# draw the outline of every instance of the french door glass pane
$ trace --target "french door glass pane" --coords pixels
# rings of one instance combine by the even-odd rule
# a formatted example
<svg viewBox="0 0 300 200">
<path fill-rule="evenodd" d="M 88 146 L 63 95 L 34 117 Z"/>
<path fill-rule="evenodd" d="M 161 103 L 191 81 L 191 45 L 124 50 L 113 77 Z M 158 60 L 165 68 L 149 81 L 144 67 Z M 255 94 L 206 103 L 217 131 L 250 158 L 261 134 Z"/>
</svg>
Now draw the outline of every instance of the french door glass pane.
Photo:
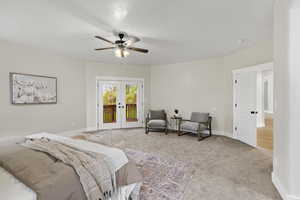
<svg viewBox="0 0 300 200">
<path fill-rule="evenodd" d="M 138 86 L 135 84 L 126 84 L 126 121 L 131 122 L 138 121 L 137 116 L 137 94 Z"/>
<path fill-rule="evenodd" d="M 117 101 L 117 95 L 118 91 L 117 87 L 111 84 L 104 84 L 102 88 L 103 94 L 103 123 L 116 123 L 116 119 Z"/>
</svg>

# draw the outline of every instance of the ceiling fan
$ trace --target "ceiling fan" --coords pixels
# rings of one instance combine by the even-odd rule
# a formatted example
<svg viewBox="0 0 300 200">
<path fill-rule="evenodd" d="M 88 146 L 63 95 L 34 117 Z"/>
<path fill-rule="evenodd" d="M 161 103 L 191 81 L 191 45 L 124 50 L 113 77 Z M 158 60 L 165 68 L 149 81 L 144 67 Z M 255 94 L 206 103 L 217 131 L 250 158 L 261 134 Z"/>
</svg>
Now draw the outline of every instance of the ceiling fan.
<svg viewBox="0 0 300 200">
<path fill-rule="evenodd" d="M 115 46 L 111 47 L 107 47 L 94 49 L 96 51 L 114 49 L 115 49 L 115 56 L 122 58 L 126 57 L 130 54 L 128 50 L 130 50 L 142 53 L 147 53 L 150 51 L 147 49 L 139 48 L 131 46 L 133 44 L 140 41 L 140 39 L 136 37 L 130 36 L 129 38 L 128 35 L 124 32 L 119 32 L 118 35 L 119 39 L 114 42 L 99 36 L 95 36 L 95 38 L 102 40 Z"/>
</svg>

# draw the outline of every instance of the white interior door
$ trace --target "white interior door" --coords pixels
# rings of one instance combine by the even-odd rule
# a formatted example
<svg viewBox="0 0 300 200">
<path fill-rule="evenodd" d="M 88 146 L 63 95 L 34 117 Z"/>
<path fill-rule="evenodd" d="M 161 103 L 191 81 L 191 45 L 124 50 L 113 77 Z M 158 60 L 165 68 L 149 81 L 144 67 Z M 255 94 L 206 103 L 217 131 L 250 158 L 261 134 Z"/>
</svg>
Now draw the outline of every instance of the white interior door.
<svg viewBox="0 0 300 200">
<path fill-rule="evenodd" d="M 143 100 L 144 95 L 143 90 L 143 81 L 135 80 L 126 80 L 108 81 L 104 80 L 102 81 L 98 81 L 98 106 L 97 104 L 98 128 L 101 129 L 108 129 L 125 128 L 142 127 L 144 115 Z"/>
<path fill-rule="evenodd" d="M 234 99 L 235 103 L 234 104 L 234 127 L 235 135 L 239 140 L 252 146 L 256 146 L 256 135 L 257 113 L 257 71 L 248 71 L 240 73 L 234 75 L 234 94 L 235 92 Z"/>
<path fill-rule="evenodd" d="M 122 124 L 122 91 L 121 82 L 119 81 L 99 81 L 98 84 L 98 103 L 97 107 L 98 111 L 98 127 L 101 129 L 106 129 L 121 128 Z"/>
</svg>

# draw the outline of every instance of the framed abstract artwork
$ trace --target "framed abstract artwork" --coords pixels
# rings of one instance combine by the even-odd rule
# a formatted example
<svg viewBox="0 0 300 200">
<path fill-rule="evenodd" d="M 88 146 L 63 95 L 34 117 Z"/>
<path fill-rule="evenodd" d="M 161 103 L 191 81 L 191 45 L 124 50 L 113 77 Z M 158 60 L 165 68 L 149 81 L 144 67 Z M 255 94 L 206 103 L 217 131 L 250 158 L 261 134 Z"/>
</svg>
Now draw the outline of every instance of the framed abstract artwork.
<svg viewBox="0 0 300 200">
<path fill-rule="evenodd" d="M 57 77 L 52 77 L 36 75 L 29 74 L 15 73 L 10 73 L 10 83 L 11 103 L 14 104 L 56 104 L 57 102 Z"/>
</svg>

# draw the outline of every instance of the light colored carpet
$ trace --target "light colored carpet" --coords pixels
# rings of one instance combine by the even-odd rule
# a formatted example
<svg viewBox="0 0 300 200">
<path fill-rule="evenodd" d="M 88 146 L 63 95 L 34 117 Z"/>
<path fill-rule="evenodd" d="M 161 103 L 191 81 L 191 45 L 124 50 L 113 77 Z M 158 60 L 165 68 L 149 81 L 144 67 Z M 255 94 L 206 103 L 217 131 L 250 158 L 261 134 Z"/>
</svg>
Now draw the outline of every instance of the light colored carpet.
<svg viewBox="0 0 300 200">
<path fill-rule="evenodd" d="M 196 170 L 184 193 L 184 200 L 277 200 L 281 199 L 278 193 L 274 187 L 271 180 L 272 164 L 272 157 L 268 154 L 264 153 L 260 150 L 251 147 L 238 141 L 226 137 L 218 136 L 214 136 L 205 140 L 198 142 L 196 137 L 188 135 L 178 137 L 177 134 L 171 133 L 167 135 L 157 132 L 150 132 L 149 135 L 144 134 L 144 129 L 129 129 L 125 130 L 117 130 L 113 131 L 112 138 L 113 143 L 123 148 L 128 148 L 149 153 L 154 153 L 163 156 L 171 157 L 180 161 L 184 161 L 191 162 L 194 166 Z"/>
</svg>

